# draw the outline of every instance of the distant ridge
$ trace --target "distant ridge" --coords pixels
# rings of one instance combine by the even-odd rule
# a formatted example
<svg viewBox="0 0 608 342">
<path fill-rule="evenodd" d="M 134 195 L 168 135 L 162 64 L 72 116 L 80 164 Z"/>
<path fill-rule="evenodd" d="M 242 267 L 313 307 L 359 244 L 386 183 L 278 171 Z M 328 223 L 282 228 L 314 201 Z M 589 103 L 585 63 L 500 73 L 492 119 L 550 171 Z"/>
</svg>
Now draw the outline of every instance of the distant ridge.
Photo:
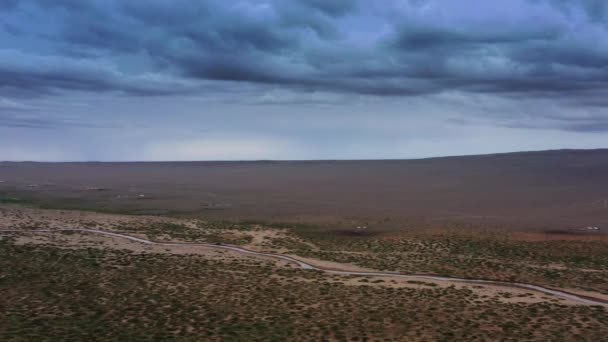
<svg viewBox="0 0 608 342">
<path fill-rule="evenodd" d="M 373 159 L 264 159 L 242 160 L 196 160 L 180 161 L 176 160 L 156 161 L 135 160 L 129 161 L 99 161 L 95 160 L 85 161 L 55 161 L 51 162 L 43 161 L 30 161 L 26 160 L 22 161 L 0 161 L 0 163 L 38 163 L 43 164 L 66 163 L 122 163 L 208 163 L 239 163 L 243 162 L 252 163 L 267 164 L 287 162 L 323 162 L 376 161 L 405 161 L 428 160 L 456 158 L 496 157 L 511 156 L 523 156 L 567 154 L 574 153 L 608 153 L 608 148 L 597 148 L 595 149 L 560 149 L 538 150 L 524 151 L 504 152 L 477 154 L 450 155 L 444 156 L 438 156 L 414 158 L 395 158 Z"/>
</svg>

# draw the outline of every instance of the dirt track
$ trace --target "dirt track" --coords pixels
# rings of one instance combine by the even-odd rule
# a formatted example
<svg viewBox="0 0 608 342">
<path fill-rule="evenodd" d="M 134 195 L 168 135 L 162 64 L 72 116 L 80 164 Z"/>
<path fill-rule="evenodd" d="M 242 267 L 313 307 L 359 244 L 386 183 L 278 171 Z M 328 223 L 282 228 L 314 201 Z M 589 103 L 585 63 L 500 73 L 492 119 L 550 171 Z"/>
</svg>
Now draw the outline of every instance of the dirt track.
<svg viewBox="0 0 608 342">
<path fill-rule="evenodd" d="M 342 269 L 333 269 L 317 266 L 290 256 L 278 254 L 258 252 L 235 246 L 203 243 L 175 242 L 164 242 L 145 239 L 124 234 L 93 229 L 81 228 L 76 229 L 54 229 L 22 230 L 2 229 L 0 233 L 6 232 L 10 233 L 29 232 L 47 232 L 78 231 L 122 238 L 139 243 L 155 245 L 172 246 L 186 245 L 207 247 L 220 249 L 224 249 L 257 256 L 279 259 L 297 264 L 301 268 L 307 270 L 315 270 L 333 274 L 361 276 L 372 276 L 404 278 L 414 278 L 426 280 L 445 281 L 472 284 L 479 284 L 489 286 L 497 286 L 528 289 L 538 292 L 555 296 L 587 305 L 608 305 L 608 300 L 570 293 L 566 291 L 553 289 L 537 285 L 531 284 L 507 282 L 478 279 L 468 279 L 447 277 L 430 275 L 404 274 L 385 272 L 372 272 L 350 271 Z"/>
</svg>

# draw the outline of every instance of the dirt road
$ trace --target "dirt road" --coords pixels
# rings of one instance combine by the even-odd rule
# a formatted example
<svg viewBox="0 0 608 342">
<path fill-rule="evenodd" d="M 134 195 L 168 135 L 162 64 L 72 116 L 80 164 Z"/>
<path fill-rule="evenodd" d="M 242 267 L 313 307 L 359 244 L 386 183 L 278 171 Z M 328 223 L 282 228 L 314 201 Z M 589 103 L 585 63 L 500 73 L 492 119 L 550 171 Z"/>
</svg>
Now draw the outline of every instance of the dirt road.
<svg viewBox="0 0 608 342">
<path fill-rule="evenodd" d="M 448 277 L 429 275 L 409 274 L 405 274 L 386 272 L 368 272 L 341 270 L 316 266 L 293 257 L 279 254 L 258 252 L 235 246 L 203 243 L 175 242 L 169 242 L 155 241 L 124 234 L 93 229 L 83 228 L 77 228 L 75 229 L 48 229 L 26 230 L 2 229 L 0 233 L 29 232 L 50 232 L 77 231 L 122 238 L 135 242 L 153 245 L 172 246 L 187 245 L 229 250 L 245 254 L 284 260 L 296 264 L 302 269 L 320 271 L 333 274 L 360 276 L 374 276 L 429 280 L 454 282 L 470 284 L 476 284 L 488 286 L 497 286 L 528 289 L 534 291 L 555 296 L 587 305 L 608 305 L 608 300 L 586 296 L 576 294 L 532 284 L 498 281 L 479 279 L 469 279 Z"/>
</svg>

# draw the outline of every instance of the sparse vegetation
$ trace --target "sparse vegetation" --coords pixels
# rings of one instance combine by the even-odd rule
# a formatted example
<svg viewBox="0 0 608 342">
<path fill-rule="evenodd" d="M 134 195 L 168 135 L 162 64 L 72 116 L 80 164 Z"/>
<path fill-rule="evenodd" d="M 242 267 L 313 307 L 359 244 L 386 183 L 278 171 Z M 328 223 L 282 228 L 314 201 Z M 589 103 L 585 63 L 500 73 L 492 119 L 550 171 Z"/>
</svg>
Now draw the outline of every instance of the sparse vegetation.
<svg viewBox="0 0 608 342">
<path fill-rule="evenodd" d="M 64 250 L 53 247 L 33 246 L 18 246 L 3 240 L 0 244 L 0 336 L 0 340 L 87 340 L 94 339 L 117 340 L 236 340 L 259 341 L 282 340 L 302 341 L 337 340 L 354 341 L 373 340 L 495 340 L 498 332 L 503 340 L 575 340 L 599 341 L 608 334 L 606 311 L 601 307 L 569 306 L 551 303 L 527 304 L 505 304 L 496 299 L 484 299 L 465 289 L 424 287 L 415 289 L 360 285 L 355 286 L 329 281 L 323 274 L 275 267 L 272 262 L 253 260 L 216 261 L 192 254 L 186 258 L 167 254 L 140 254 L 117 250 L 89 249 Z"/>
<path fill-rule="evenodd" d="M 291 229 L 291 237 L 274 238 L 264 244 L 269 249 L 285 249 L 291 254 L 358 265 L 379 270 L 395 271 L 403 273 L 428 273 L 459 277 L 535 283 L 558 287 L 566 287 L 608 293 L 608 243 L 603 241 L 521 241 L 510 238 L 510 234 L 505 232 L 479 231 L 468 232 L 454 231 L 409 234 L 398 237 L 385 238 L 381 236 L 364 237 L 339 235 L 317 228 L 300 226 Z"/>
<path fill-rule="evenodd" d="M 398 282 L 389 278 L 343 276 L 303 270 L 269 260 L 224 255 L 219 250 L 215 258 L 205 254 L 175 254 L 171 248 L 133 250 L 118 246 L 111 247 L 93 236 L 70 231 L 46 235 L 30 234 L 31 239 L 19 240 L 20 233 L 0 236 L 0 340 L 123 340 L 296 341 L 453 340 L 480 341 L 561 340 L 598 341 L 608 334 L 606 307 L 567 305 L 553 297 L 523 292 L 502 291 L 485 293 L 482 286 L 458 287 L 417 280 Z M 362 266 L 374 269 L 398 271 L 405 273 L 435 273 L 456 276 L 523 281 L 561 287 L 576 287 L 598 292 L 606 292 L 606 248 L 602 241 L 519 241 L 506 234 L 493 232 L 477 233 L 439 231 L 387 237 L 381 234 L 359 235 L 339 234 L 313 226 L 216 221 L 143 216 L 123 216 L 17 207 L 11 204 L 0 208 L 3 225 L 21 229 L 85 227 L 125 233 L 161 241 L 205 242 L 240 245 L 255 249 Z"/>
</svg>

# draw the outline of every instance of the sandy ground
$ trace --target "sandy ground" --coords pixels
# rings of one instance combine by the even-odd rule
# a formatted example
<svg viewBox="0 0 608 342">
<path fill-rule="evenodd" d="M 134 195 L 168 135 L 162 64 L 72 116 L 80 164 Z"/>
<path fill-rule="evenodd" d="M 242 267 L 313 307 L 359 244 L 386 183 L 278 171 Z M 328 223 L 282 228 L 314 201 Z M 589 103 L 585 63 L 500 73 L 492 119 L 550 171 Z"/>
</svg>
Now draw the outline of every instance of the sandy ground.
<svg viewBox="0 0 608 342">
<path fill-rule="evenodd" d="M 148 245 L 127 240 L 117 237 L 98 235 L 80 232 L 15 232 L 17 233 L 2 234 L 2 238 L 11 237 L 16 244 L 34 244 L 52 246 L 63 248 L 109 248 L 124 249 L 138 253 L 158 253 L 180 255 L 198 255 L 214 260 L 226 261 L 240 259 L 258 260 L 261 258 L 274 263 L 275 267 L 286 267 L 291 268 L 296 266 L 288 262 L 269 257 L 243 255 L 242 253 L 210 247 L 186 245 L 174 246 Z M 551 301 L 569 305 L 580 305 L 578 302 L 544 294 L 528 290 L 496 285 L 489 286 L 464 284 L 459 282 L 424 280 L 414 277 L 358 276 L 350 276 L 323 274 L 326 281 L 342 283 L 351 286 L 378 286 L 398 288 L 416 288 L 420 289 L 437 287 L 442 288 L 452 286 L 459 289 L 466 288 L 480 296 L 480 300 L 496 300 L 507 303 L 533 303 Z M 298 258 L 320 267 L 351 271 L 373 271 L 352 265 L 321 261 L 313 259 Z M 305 278 L 294 278 L 300 281 L 313 281 Z M 579 291 L 575 292 L 584 295 L 596 295 Z M 608 296 L 602 296 L 605 300 Z"/>
<path fill-rule="evenodd" d="M 189 226 L 194 226 L 196 221 L 192 220 L 178 219 L 156 216 L 108 214 L 85 211 L 67 210 L 40 209 L 6 204 L 0 206 L 0 227 L 54 228 L 76 228 L 92 225 L 100 229 L 112 229 L 116 226 L 124 226 L 139 225 L 153 223 L 170 223 L 181 224 Z"/>
<path fill-rule="evenodd" d="M 469 285 L 457 282 L 441 281 L 442 282 L 430 281 L 422 281 L 416 278 L 400 278 L 373 276 L 374 277 L 346 276 L 327 276 L 325 281 L 352 286 L 366 286 L 379 287 L 402 288 L 428 289 L 453 287 L 457 289 L 467 289 L 479 296 L 479 301 L 494 300 L 504 303 L 536 303 L 552 301 L 567 305 L 580 305 L 580 303 L 565 299 L 547 295 L 524 289 L 516 289 L 508 287 L 494 286 Z M 297 281 L 312 282 L 313 280 L 305 278 L 295 278 Z M 293 277 L 288 279 L 292 281 Z"/>
<path fill-rule="evenodd" d="M 604 300 L 608 300 L 608 295 L 604 294 L 587 291 L 582 290 L 578 289 L 563 289 L 566 291 L 576 294 L 584 296 L 591 296 L 597 298 L 603 299 Z"/>
<path fill-rule="evenodd" d="M 268 257 L 247 255 L 238 252 L 210 247 L 187 245 L 166 246 L 158 245 L 148 245 L 116 237 L 79 232 L 24 232 L 26 233 L 1 234 L 0 238 L 12 237 L 15 244 L 22 245 L 28 244 L 43 245 L 69 249 L 92 248 L 98 248 L 102 249 L 109 248 L 127 250 L 137 253 L 154 253 L 178 255 L 198 255 L 215 260 L 234 260 L 238 259 L 257 260 L 264 260 L 271 261 L 280 267 L 294 267 L 286 261 Z"/>
<path fill-rule="evenodd" d="M 62 248 L 84 248 L 82 247 L 124 249 L 138 253 L 159 253 L 181 255 L 201 255 L 207 258 L 217 260 L 252 259 L 272 261 L 277 267 L 297 267 L 289 262 L 270 257 L 247 255 L 237 252 L 210 247 L 187 245 L 172 246 L 148 245 L 116 237 L 80 232 L 22 232 L 0 234 L 0 238 L 12 238 L 16 244 L 29 244 L 50 245 Z M 169 218 L 150 216 L 138 216 L 118 215 L 66 210 L 47 210 L 6 205 L 0 205 L 0 229 L 19 229 L 30 230 L 34 228 L 59 229 L 89 227 L 109 231 L 116 231 L 116 227 L 132 225 L 144 225 L 154 223 L 174 223 L 199 228 L 196 220 Z M 459 288 L 468 288 L 484 298 L 494 298 L 506 302 L 537 302 L 551 300 L 566 304 L 577 304 L 572 301 L 545 295 L 529 290 L 498 286 L 474 285 L 448 281 L 429 281 L 440 287 L 455 286 Z M 397 278 L 377 276 L 372 277 L 325 275 L 326 279 L 336 279 L 348 285 L 359 286 L 364 285 L 377 286 L 425 288 L 429 286 L 410 282 L 422 280 L 415 278 Z M 287 231 L 283 229 L 265 229 L 257 226 L 255 230 L 236 233 L 252 236 L 251 242 L 242 247 L 265 252 L 264 243 L 270 239 L 287 237 Z M 354 265 L 320 260 L 292 255 L 298 259 L 320 268 L 359 272 L 373 271 L 372 270 Z M 576 290 L 567 290 L 573 293 L 607 299 L 608 296 Z M 146 238 L 145 234 L 130 233 L 128 235 Z M 548 265 L 552 268 L 559 268 L 561 265 Z M 360 280 L 367 278 L 371 279 L 368 283 Z"/>
</svg>

